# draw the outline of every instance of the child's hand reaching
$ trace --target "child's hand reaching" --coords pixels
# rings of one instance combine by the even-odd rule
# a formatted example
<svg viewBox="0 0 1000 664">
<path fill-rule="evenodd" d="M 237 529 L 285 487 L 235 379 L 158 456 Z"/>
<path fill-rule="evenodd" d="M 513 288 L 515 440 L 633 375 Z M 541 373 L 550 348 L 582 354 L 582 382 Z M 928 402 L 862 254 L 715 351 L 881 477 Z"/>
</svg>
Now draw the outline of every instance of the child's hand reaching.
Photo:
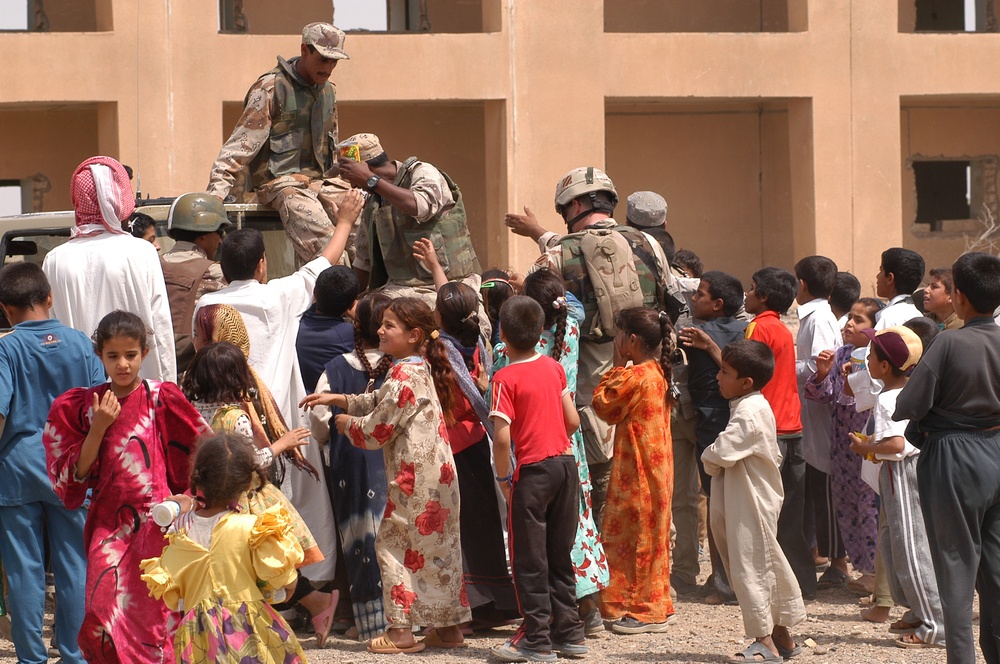
<svg viewBox="0 0 1000 664">
<path fill-rule="evenodd" d="M 121 411 L 120 404 L 112 390 L 108 389 L 105 393 L 103 397 L 99 398 L 96 392 L 93 396 L 93 411 L 92 428 L 102 431 L 106 431 L 117 419 Z"/>
<path fill-rule="evenodd" d="M 420 261 L 432 276 L 435 284 L 435 288 L 439 288 L 448 281 L 438 259 L 433 243 L 429 238 L 421 238 L 416 240 L 412 248 L 414 258 Z"/>
<path fill-rule="evenodd" d="M 830 350 L 823 350 L 818 354 L 816 361 L 817 368 L 816 373 L 816 380 L 821 382 L 827 377 L 833 366 L 834 356 L 834 351 Z"/>
<path fill-rule="evenodd" d="M 338 407 L 344 409 L 346 408 L 346 399 L 344 395 L 328 393 L 314 393 L 306 396 L 299 404 L 299 408 L 309 411 L 317 406 Z"/>
<path fill-rule="evenodd" d="M 336 215 L 336 224 L 344 224 L 353 225 L 357 219 L 364 205 L 365 200 L 363 195 L 360 190 L 352 188 L 343 197 L 340 202 Z"/>
<path fill-rule="evenodd" d="M 300 427 L 287 432 L 271 445 L 271 450 L 275 456 L 279 455 L 289 450 L 298 448 L 303 445 L 308 444 L 310 433 L 308 429 Z"/>
</svg>

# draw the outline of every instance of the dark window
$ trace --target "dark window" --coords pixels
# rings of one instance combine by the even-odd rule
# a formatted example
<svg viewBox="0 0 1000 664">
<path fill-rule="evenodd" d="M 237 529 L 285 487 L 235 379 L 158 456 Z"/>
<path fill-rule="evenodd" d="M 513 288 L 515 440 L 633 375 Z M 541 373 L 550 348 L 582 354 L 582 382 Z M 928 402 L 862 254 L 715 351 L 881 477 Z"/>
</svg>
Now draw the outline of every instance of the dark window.
<svg viewBox="0 0 1000 664">
<path fill-rule="evenodd" d="M 929 223 L 932 231 L 941 230 L 942 222 L 946 220 L 971 219 L 970 192 L 971 161 L 917 161 L 913 163 L 915 176 L 917 199 L 917 208 L 916 223 Z"/>
</svg>

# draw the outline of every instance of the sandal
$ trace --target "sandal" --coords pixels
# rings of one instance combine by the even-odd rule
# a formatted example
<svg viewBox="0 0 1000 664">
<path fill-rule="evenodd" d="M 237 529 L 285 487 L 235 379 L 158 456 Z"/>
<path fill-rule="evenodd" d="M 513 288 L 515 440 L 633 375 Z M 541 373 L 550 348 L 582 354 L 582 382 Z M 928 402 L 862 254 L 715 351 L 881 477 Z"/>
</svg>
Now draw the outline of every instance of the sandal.
<svg viewBox="0 0 1000 664">
<path fill-rule="evenodd" d="M 330 594 L 330 601 L 326 609 L 312 618 L 312 624 L 315 632 L 317 647 L 322 649 L 333 625 L 334 616 L 339 600 L 339 590 L 333 590 Z"/>
<path fill-rule="evenodd" d="M 434 627 L 426 630 L 424 638 L 419 642 L 427 647 L 447 649 L 462 648 L 468 647 L 468 644 L 463 641 L 457 642 L 443 640 Z"/>
<path fill-rule="evenodd" d="M 889 632 L 893 634 L 912 634 L 914 630 L 915 630 L 923 624 L 922 622 L 910 623 L 901 619 L 892 623 L 889 628 Z"/>
<path fill-rule="evenodd" d="M 829 567 L 821 576 L 817 582 L 817 589 L 829 589 L 843 587 L 848 580 L 848 575 L 841 570 L 835 567 Z"/>
<path fill-rule="evenodd" d="M 424 643 L 419 642 L 407 647 L 399 647 L 389 638 L 387 634 L 382 634 L 371 641 L 367 649 L 370 652 L 378 654 L 388 654 L 415 653 L 423 651 L 426 647 Z"/>
<path fill-rule="evenodd" d="M 900 637 L 895 642 L 895 646 L 906 649 L 907 649 L 942 647 L 938 645 L 925 642 L 914 634 L 907 634 Z"/>
<path fill-rule="evenodd" d="M 744 650 L 728 660 L 728 664 L 743 664 L 747 662 L 767 662 L 778 663 L 783 662 L 783 657 L 775 653 L 758 641 L 755 641 Z"/>
<path fill-rule="evenodd" d="M 790 659 L 802 653 L 803 651 L 803 647 L 799 645 L 795 645 L 790 649 L 785 649 L 775 641 L 775 646 L 777 647 L 779 654 L 784 660 Z"/>
</svg>

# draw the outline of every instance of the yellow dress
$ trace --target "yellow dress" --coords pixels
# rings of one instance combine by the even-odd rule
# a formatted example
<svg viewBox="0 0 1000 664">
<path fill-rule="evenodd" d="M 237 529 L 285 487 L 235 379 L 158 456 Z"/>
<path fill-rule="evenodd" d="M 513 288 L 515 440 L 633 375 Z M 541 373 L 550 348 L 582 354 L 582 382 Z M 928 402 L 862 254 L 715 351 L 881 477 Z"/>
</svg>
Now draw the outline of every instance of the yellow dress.
<svg viewBox="0 0 1000 664">
<path fill-rule="evenodd" d="M 142 577 L 154 598 L 162 599 L 170 609 L 183 611 L 174 639 L 177 662 L 192 664 L 255 662 L 265 664 L 303 663 L 307 660 L 293 632 L 276 611 L 265 602 L 263 593 L 290 584 L 296 577 L 295 567 L 302 561 L 303 551 L 294 535 L 289 514 L 279 504 L 258 515 L 228 513 L 214 526 L 209 550 L 190 539 L 183 528 L 171 534 L 161 557 L 142 561 Z"/>
</svg>

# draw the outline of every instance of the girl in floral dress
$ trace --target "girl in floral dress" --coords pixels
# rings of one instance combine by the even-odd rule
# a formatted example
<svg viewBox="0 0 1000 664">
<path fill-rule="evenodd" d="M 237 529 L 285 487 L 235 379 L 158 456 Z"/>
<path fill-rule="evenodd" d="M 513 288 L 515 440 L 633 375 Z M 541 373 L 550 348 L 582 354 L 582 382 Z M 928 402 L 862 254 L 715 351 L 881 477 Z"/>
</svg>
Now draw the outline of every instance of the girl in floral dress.
<svg viewBox="0 0 1000 664">
<path fill-rule="evenodd" d="M 153 663 L 171 659 L 172 649 L 167 629 L 168 607 L 150 597 L 140 576 L 139 561 L 162 552 L 163 534 L 149 517 L 150 508 L 170 495 L 183 493 L 188 487 L 189 462 L 199 436 L 211 430 L 175 384 L 141 379 L 138 372 L 149 350 L 145 325 L 137 315 L 117 310 L 102 318 L 94 335 L 95 346 L 111 381 L 91 388 L 72 389 L 54 400 L 43 435 L 49 478 L 56 493 L 70 510 L 83 505 L 88 489 L 94 490 L 83 537 L 87 552 L 86 611 L 79 638 L 82 653 L 89 662 Z"/>
<path fill-rule="evenodd" d="M 581 616 L 588 634 L 603 631 L 603 620 L 597 605 L 598 592 L 609 583 L 608 563 L 603 545 L 594 522 L 591 505 L 591 482 L 581 430 L 577 429 L 571 437 L 573 451 L 579 474 L 581 490 L 577 534 L 572 553 L 572 559 L 577 576 L 576 593 Z M 583 317 L 579 302 L 567 296 L 562 278 L 547 267 L 525 277 L 522 289 L 523 294 L 539 302 L 545 314 L 545 329 L 536 348 L 537 352 L 559 361 L 565 371 L 570 395 L 575 399 L 579 353 L 579 322 Z M 496 347 L 494 372 L 510 363 L 502 343 Z"/>
<path fill-rule="evenodd" d="M 312 394 L 300 404 L 308 408 L 315 404 L 339 407 L 345 411 L 334 419 L 337 430 L 348 435 L 355 446 L 383 450 L 388 487 L 386 507 L 375 544 L 382 577 L 384 602 L 388 631 L 370 643 L 369 650 L 378 653 L 418 652 L 427 647 L 460 647 L 465 645 L 459 624 L 472 619 L 463 587 L 463 571 L 459 527 L 459 489 L 452 452 L 448 442 L 442 408 L 451 411 L 455 404 L 451 371 L 430 307 L 417 298 L 398 298 L 385 311 L 379 331 L 380 350 L 396 359 L 378 392 L 358 395 Z M 436 628 L 423 641 L 415 643 L 411 630 L 414 625 Z"/>
<path fill-rule="evenodd" d="M 303 562 L 303 551 L 293 531 L 292 518 L 280 503 L 258 514 L 239 513 L 238 503 L 252 487 L 268 484 L 251 447 L 240 433 L 224 433 L 206 439 L 199 448 L 191 474 L 190 487 L 203 504 L 195 512 L 185 512 L 172 525 L 168 544 L 159 557 L 142 560 L 142 577 L 151 595 L 182 615 L 173 640 L 177 661 L 186 664 L 303 664 L 307 661 L 292 630 L 264 598 L 295 580 L 297 566 Z"/>
<path fill-rule="evenodd" d="M 614 341 L 614 368 L 607 372 L 594 392 L 592 405 L 596 414 L 610 424 L 615 424 L 614 456 L 602 531 L 611 574 L 610 585 L 601 591 L 601 610 L 605 617 L 613 620 L 611 631 L 623 634 L 665 631 L 674 610 L 670 595 L 670 518 L 673 487 L 673 464 L 669 404 L 667 398 L 670 375 L 673 332 L 668 315 L 644 306 L 620 311 L 615 320 L 618 331 Z"/>
</svg>

